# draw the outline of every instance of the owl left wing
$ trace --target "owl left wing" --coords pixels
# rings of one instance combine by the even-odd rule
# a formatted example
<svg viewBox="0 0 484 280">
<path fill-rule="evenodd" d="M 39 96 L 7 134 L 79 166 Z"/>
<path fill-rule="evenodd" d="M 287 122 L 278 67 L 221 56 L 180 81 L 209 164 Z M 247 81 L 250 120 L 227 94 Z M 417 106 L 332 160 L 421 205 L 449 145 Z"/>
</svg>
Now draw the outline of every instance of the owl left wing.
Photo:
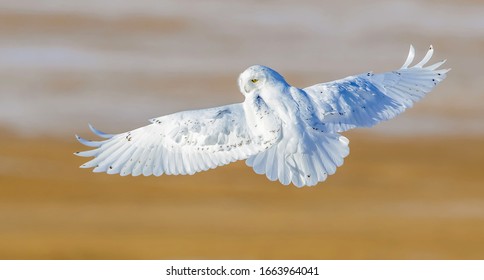
<svg viewBox="0 0 484 280">
<path fill-rule="evenodd" d="M 96 149 L 74 153 L 79 156 L 95 158 L 80 166 L 83 168 L 94 168 L 93 172 L 105 172 L 109 174 L 132 175 L 158 176 L 164 174 L 193 174 L 235 161 L 245 159 L 269 147 L 278 139 L 278 135 L 253 135 L 247 124 L 242 104 L 233 104 L 214 108 L 181 112 L 150 120 L 152 124 L 124 133 L 113 135 L 103 133 L 91 127 L 92 131 L 97 135 L 108 140 L 100 141 L 89 141 L 76 136 L 81 143 Z"/>
<path fill-rule="evenodd" d="M 408 58 L 399 70 L 378 74 L 368 73 L 349 77 L 336 81 L 314 85 L 304 89 L 311 101 L 317 117 L 329 132 L 342 132 L 357 127 L 370 127 L 382 121 L 391 119 L 411 107 L 414 103 L 422 98 L 446 77 L 446 73 L 451 69 L 438 69 L 446 60 L 424 67 L 433 55 L 432 45 L 422 61 L 412 67 L 407 67 L 412 63 L 415 53 L 414 49 L 411 45 Z"/>
</svg>

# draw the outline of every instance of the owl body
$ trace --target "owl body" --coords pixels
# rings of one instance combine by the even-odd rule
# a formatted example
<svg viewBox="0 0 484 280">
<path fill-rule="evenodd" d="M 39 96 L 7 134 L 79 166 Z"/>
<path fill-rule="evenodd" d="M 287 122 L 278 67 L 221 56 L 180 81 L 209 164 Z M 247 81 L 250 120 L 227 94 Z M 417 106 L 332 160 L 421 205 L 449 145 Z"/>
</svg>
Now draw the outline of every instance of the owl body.
<svg viewBox="0 0 484 280">
<path fill-rule="evenodd" d="M 438 69 L 446 60 L 424 67 L 433 54 L 432 46 L 420 62 L 410 68 L 415 53 L 412 46 L 406 61 L 400 69 L 379 74 L 370 72 L 304 88 L 299 88 L 289 85 L 281 75 L 271 68 L 259 65 L 251 66 L 240 75 L 238 81 L 240 91 L 245 97 L 244 102 L 213 108 L 180 112 L 150 120 L 153 124 L 120 134 L 107 134 L 90 127 L 93 132 L 106 140 L 100 141 L 89 141 L 76 136 L 81 143 L 94 149 L 76 153 L 75 155 L 94 158 L 80 167 L 85 168 L 94 168 L 93 172 L 105 172 L 109 174 L 157 176 L 164 174 L 192 174 L 243 159 L 257 174 L 265 174 L 270 181 L 278 181 L 284 185 L 293 184 L 298 187 L 313 186 L 325 180 L 329 175 L 334 174 L 349 153 L 349 140 L 339 133 L 358 127 L 369 127 L 397 116 L 422 98 L 444 79 L 449 69 Z"/>
</svg>

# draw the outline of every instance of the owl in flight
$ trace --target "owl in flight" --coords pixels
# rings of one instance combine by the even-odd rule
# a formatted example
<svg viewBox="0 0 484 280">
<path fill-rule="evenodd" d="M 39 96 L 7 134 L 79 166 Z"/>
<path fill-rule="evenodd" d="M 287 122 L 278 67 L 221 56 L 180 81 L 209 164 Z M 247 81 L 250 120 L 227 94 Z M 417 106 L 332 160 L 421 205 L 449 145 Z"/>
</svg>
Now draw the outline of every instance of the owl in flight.
<svg viewBox="0 0 484 280">
<path fill-rule="evenodd" d="M 93 133 L 107 140 L 91 141 L 76 136 L 79 142 L 95 149 L 74 153 L 81 157 L 94 157 L 80 168 L 94 168 L 94 172 L 135 176 L 192 174 L 243 159 L 257 174 L 265 174 L 270 181 L 278 181 L 284 185 L 293 184 L 298 187 L 315 185 L 334 173 L 349 153 L 349 140 L 339 133 L 358 127 L 368 127 L 393 118 L 422 98 L 444 79 L 449 69 L 438 69 L 446 60 L 425 67 L 433 53 L 432 45 L 422 61 L 411 67 L 415 52 L 411 45 L 407 59 L 399 70 L 378 74 L 370 72 L 308 87 L 302 89 L 289 85 L 281 75 L 269 67 L 258 65 L 251 66 L 240 75 L 238 83 L 241 92 L 245 97 L 245 102 L 213 108 L 180 112 L 152 119 L 149 125 L 119 134 L 107 134 L 90 127 Z"/>
</svg>

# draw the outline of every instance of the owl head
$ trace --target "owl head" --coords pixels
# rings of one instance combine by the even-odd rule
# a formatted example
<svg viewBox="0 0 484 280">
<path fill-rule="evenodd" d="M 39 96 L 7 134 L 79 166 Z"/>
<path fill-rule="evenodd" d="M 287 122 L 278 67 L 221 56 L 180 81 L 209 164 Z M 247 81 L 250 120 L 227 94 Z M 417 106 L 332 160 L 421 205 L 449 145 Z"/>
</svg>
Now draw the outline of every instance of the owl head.
<svg viewBox="0 0 484 280">
<path fill-rule="evenodd" d="M 278 73 L 274 70 L 268 67 L 260 65 L 249 66 L 243 73 L 241 73 L 238 80 L 239 88 L 242 94 L 245 95 L 261 89 L 264 87 L 277 86 L 283 86 L 287 85 L 285 79 Z"/>
</svg>

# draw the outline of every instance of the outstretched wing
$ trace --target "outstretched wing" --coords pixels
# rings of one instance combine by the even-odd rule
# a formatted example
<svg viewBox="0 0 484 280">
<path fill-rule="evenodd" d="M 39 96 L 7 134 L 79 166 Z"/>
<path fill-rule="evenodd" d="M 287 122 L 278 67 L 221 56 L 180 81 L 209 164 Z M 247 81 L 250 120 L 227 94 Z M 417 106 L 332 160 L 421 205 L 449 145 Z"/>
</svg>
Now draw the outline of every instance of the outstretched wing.
<svg viewBox="0 0 484 280">
<path fill-rule="evenodd" d="M 181 112 L 150 120 L 152 124 L 124 133 L 113 135 L 105 134 L 91 127 L 92 131 L 99 136 L 108 139 L 103 141 L 89 141 L 76 136 L 81 143 L 96 149 L 75 153 L 75 155 L 95 158 L 80 167 L 84 168 L 94 168 L 93 172 L 106 172 L 110 174 L 132 175 L 136 176 L 141 174 L 158 176 L 164 174 L 193 174 L 235 161 L 245 159 L 265 149 L 276 142 L 276 138 L 265 139 L 262 135 L 253 135 L 247 126 L 244 109 L 241 103 L 214 108 Z"/>
<path fill-rule="evenodd" d="M 413 105 L 413 103 L 421 99 L 446 77 L 446 73 L 451 69 L 438 69 L 446 60 L 424 67 L 433 55 L 433 49 L 432 45 L 421 62 L 412 67 L 407 67 L 412 63 L 415 52 L 411 45 L 408 57 L 401 69 L 395 71 L 378 74 L 368 73 L 349 77 L 336 81 L 314 85 L 304 89 L 308 96 L 314 104 L 315 114 L 326 127 L 326 131 L 335 132 L 342 132 L 357 127 L 370 127 L 382 121 L 391 119 Z"/>
</svg>

